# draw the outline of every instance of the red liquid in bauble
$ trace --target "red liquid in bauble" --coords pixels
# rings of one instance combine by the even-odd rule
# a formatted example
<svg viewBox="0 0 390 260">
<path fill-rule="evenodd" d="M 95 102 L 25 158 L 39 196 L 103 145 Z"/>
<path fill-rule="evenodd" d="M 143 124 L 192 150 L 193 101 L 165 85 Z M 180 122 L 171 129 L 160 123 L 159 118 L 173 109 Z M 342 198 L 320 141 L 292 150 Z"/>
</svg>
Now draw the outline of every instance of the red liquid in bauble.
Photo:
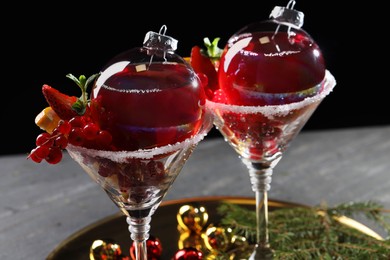
<svg viewBox="0 0 390 260">
<path fill-rule="evenodd" d="M 247 33 L 239 35 L 231 42 L 226 46 L 222 55 L 218 72 L 220 88 L 226 97 L 228 104 L 253 106 L 264 105 L 277 105 L 299 101 L 306 97 L 315 95 L 320 89 L 316 88 L 323 80 L 325 76 L 325 62 L 321 51 L 318 45 L 313 41 L 311 37 L 302 31 L 294 31 L 293 33 L 268 31 L 264 32 Z M 266 94 L 292 93 L 297 92 L 297 94 L 284 99 L 276 98 Z"/>
<path fill-rule="evenodd" d="M 187 65 L 175 63 L 163 63 L 135 64 L 122 62 L 113 66 L 101 75 L 92 93 L 91 109 L 101 128 L 110 131 L 113 137 L 113 144 L 120 150 L 133 150 L 154 148 L 183 141 L 199 132 L 205 110 L 205 95 L 199 79 Z"/>
<path fill-rule="evenodd" d="M 326 71 L 324 59 L 319 47 L 305 31 L 293 31 L 270 31 L 250 33 L 244 33 L 231 37 L 223 52 L 218 70 L 218 74 L 220 89 L 214 93 L 213 102 L 239 106 L 262 106 L 271 105 L 275 106 L 286 105 L 317 95 L 322 89 Z M 291 109 L 287 114 L 257 113 L 239 113 L 227 111 L 218 113 L 220 118 L 217 124 L 221 132 L 236 148 L 243 157 L 253 160 L 262 160 L 286 149 L 291 139 L 296 135 L 307 120 L 317 104 L 312 103 L 297 109 Z"/>
</svg>

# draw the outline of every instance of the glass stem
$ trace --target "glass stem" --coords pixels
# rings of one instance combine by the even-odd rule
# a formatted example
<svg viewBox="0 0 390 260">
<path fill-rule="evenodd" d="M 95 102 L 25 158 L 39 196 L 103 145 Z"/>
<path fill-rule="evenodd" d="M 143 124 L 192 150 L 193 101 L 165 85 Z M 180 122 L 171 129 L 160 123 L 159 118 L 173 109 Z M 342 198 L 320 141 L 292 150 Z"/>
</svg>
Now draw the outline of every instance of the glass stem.
<svg viewBox="0 0 390 260">
<path fill-rule="evenodd" d="M 268 192 L 271 186 L 273 168 L 257 169 L 253 167 L 249 171 L 252 186 L 252 190 L 255 192 L 256 198 L 256 240 L 257 246 L 265 248 L 269 248 L 269 242 L 268 219 Z"/>
<path fill-rule="evenodd" d="M 131 238 L 135 244 L 135 252 L 136 260 L 147 260 L 147 240 L 149 237 L 151 217 L 149 216 L 147 217 L 141 218 L 127 217 L 127 219 L 126 220 L 129 226 L 129 230 L 131 234 Z"/>
<path fill-rule="evenodd" d="M 255 249 L 253 253 L 249 259 L 256 259 L 254 260 L 263 259 L 272 259 L 273 255 L 269 240 L 268 215 L 268 192 L 271 187 L 271 183 L 272 179 L 273 169 L 278 162 L 281 158 L 281 154 L 277 153 L 270 161 L 255 162 L 248 160 L 244 159 L 243 162 L 248 168 L 250 177 L 250 181 L 252 185 L 252 189 L 255 193 L 256 197 L 256 245 Z"/>
<path fill-rule="evenodd" d="M 258 191 L 256 191 L 256 223 L 257 223 L 256 230 L 257 233 L 256 238 L 256 242 L 258 246 L 266 248 L 269 248 L 269 241 L 268 220 L 268 203 L 267 192 L 268 191 L 264 190 L 262 192 Z"/>
</svg>

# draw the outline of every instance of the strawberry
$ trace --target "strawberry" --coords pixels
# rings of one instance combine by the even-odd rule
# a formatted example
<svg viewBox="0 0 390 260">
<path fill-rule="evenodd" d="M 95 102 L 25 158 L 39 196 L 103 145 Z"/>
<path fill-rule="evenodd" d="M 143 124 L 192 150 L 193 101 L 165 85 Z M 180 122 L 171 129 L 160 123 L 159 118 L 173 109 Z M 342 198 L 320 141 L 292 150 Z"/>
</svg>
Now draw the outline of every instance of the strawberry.
<svg viewBox="0 0 390 260">
<path fill-rule="evenodd" d="M 80 98 L 73 96 L 69 96 L 46 84 L 43 85 L 42 90 L 43 94 L 45 98 L 48 103 L 60 118 L 64 120 L 69 120 L 75 116 L 79 115 L 83 115 L 86 111 L 89 101 L 88 99 L 87 88 L 100 74 L 99 73 L 93 75 L 88 78 L 82 75 L 77 78 L 71 74 L 67 74 L 66 76 L 78 85 L 82 93 Z"/>
<path fill-rule="evenodd" d="M 208 98 L 211 99 L 213 98 L 213 93 L 219 88 L 217 71 L 220 57 L 222 52 L 222 50 L 218 48 L 218 44 L 219 38 L 214 39 L 211 43 L 208 38 L 204 38 L 204 43 L 207 48 L 206 51 L 198 46 L 194 46 L 191 50 L 190 63 L 196 73 L 200 76 L 206 76 L 207 80 L 202 82 L 207 82 L 204 87 Z"/>
<path fill-rule="evenodd" d="M 73 104 L 77 102 L 78 98 L 74 96 L 69 96 L 46 84 L 44 84 L 42 88 L 43 95 L 50 106 L 62 120 L 69 120 L 78 114 L 76 111 L 72 109 Z"/>
<path fill-rule="evenodd" d="M 190 58 L 191 65 L 196 73 L 202 75 L 202 74 L 206 76 L 207 78 L 207 82 L 208 82 L 206 86 L 204 86 L 205 90 L 206 94 L 207 92 L 208 94 L 210 89 L 212 93 L 213 92 L 217 89 L 218 89 L 218 81 L 217 72 L 212 62 L 209 57 L 206 56 L 201 53 L 201 48 L 198 46 L 194 46 L 191 50 L 191 60 Z M 212 97 L 207 97 L 210 98 Z"/>
</svg>

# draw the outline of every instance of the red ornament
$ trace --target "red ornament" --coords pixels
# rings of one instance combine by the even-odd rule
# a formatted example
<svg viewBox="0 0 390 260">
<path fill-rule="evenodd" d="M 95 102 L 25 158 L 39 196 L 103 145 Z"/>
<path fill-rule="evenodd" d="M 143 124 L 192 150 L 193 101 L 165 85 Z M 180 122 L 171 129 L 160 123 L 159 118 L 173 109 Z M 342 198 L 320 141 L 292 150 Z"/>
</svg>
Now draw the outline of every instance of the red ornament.
<svg viewBox="0 0 390 260">
<path fill-rule="evenodd" d="M 303 24 L 303 13 L 291 8 L 295 1 L 290 1 L 288 7 L 275 7 L 271 14 L 272 19 L 250 24 L 242 28 L 229 39 L 222 54 L 218 71 L 219 85 L 228 100 L 228 104 L 249 106 L 268 105 L 277 105 L 301 101 L 307 97 L 316 95 L 321 89 L 321 83 L 324 79 L 326 70 L 324 58 L 318 45 L 308 33 L 300 28 Z M 269 94 L 281 94 L 278 96 Z"/>
<path fill-rule="evenodd" d="M 151 235 L 147 241 L 147 254 L 148 260 L 159 260 L 161 256 L 162 252 L 162 246 L 161 241 L 156 237 L 152 236 Z M 134 242 L 130 248 L 130 255 L 132 260 L 136 260 L 135 251 L 135 245 Z"/>
<path fill-rule="evenodd" d="M 164 24 L 159 33 L 149 31 L 145 37 L 143 46 L 134 48 L 119 54 L 107 63 L 96 82 L 91 95 L 91 106 L 92 112 L 95 116 L 100 127 L 110 132 L 112 136 L 112 143 L 120 150 L 128 151 L 158 147 L 182 141 L 198 133 L 201 129 L 203 118 L 205 114 L 205 105 L 206 97 L 200 80 L 193 69 L 175 52 L 177 45 L 177 40 L 164 34 L 166 29 Z"/>
<path fill-rule="evenodd" d="M 172 260 L 202 260 L 203 258 L 203 256 L 202 252 L 192 247 L 187 247 L 189 248 L 184 248 L 176 252 Z"/>
</svg>

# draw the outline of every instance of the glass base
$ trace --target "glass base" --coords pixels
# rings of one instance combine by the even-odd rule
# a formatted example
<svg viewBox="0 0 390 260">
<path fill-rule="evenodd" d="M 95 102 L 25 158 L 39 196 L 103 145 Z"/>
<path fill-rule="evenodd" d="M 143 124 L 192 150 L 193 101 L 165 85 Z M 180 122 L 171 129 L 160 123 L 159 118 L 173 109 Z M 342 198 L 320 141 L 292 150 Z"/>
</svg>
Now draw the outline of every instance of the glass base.
<svg viewBox="0 0 390 260">
<path fill-rule="evenodd" d="M 249 260 L 269 260 L 273 259 L 273 251 L 269 246 L 265 245 L 266 246 L 256 245 L 253 252 L 249 258 Z"/>
</svg>

